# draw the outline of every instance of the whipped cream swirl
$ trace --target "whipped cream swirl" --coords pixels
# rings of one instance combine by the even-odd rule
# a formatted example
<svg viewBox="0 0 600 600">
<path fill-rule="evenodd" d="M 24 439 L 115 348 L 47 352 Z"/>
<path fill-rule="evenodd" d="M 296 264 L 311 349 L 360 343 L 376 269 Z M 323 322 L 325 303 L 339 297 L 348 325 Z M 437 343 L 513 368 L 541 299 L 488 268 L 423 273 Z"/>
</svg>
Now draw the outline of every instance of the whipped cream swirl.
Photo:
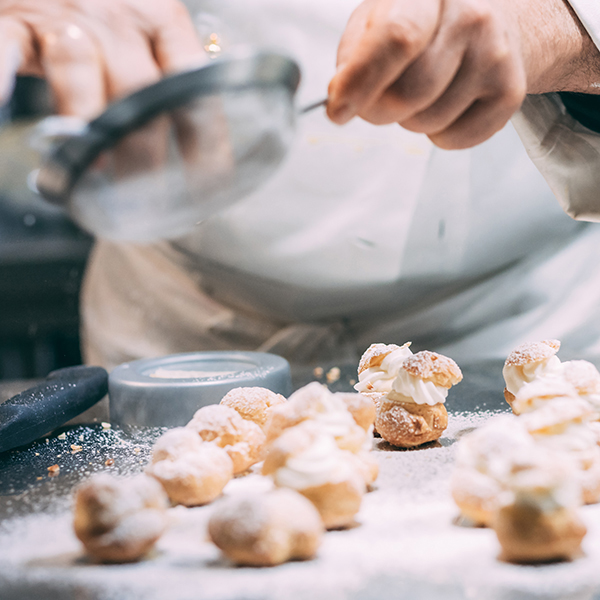
<svg viewBox="0 0 600 600">
<path fill-rule="evenodd" d="M 506 365 L 502 370 L 507 390 L 511 393 L 516 396 L 523 385 L 531 382 L 535 379 L 544 376 L 552 375 L 559 376 L 562 366 L 560 359 L 554 355 L 541 361 L 529 363 L 524 365 Z"/>
<path fill-rule="evenodd" d="M 279 468 L 272 475 L 274 482 L 279 486 L 300 490 L 343 481 L 352 475 L 352 467 L 347 453 L 339 448 L 332 437 L 325 433 L 318 435 L 310 447 L 288 459 L 285 466 Z"/>
<path fill-rule="evenodd" d="M 362 371 L 359 375 L 359 381 L 353 388 L 359 392 L 372 392 L 387 393 L 392 390 L 392 384 L 400 371 L 403 363 L 412 353 L 409 347 L 410 343 L 406 343 L 401 347 L 393 351 L 384 358 L 380 366 L 372 367 Z"/>
<path fill-rule="evenodd" d="M 392 386 L 393 391 L 402 396 L 402 399 L 392 394 L 388 394 L 386 400 L 393 402 L 412 402 L 418 404 L 426 404 L 432 406 L 439 403 L 444 403 L 448 393 L 448 389 L 437 385 L 431 381 L 425 381 L 418 377 L 413 376 L 401 368 Z"/>
</svg>

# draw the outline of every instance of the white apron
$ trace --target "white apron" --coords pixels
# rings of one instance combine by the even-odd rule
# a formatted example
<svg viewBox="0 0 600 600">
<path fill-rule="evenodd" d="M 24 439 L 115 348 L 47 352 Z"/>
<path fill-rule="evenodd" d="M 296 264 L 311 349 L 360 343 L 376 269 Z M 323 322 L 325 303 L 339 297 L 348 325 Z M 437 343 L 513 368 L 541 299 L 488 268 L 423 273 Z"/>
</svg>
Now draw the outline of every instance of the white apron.
<svg viewBox="0 0 600 600">
<path fill-rule="evenodd" d="M 375 127 L 358 119 L 341 128 L 329 122 L 321 110 L 300 118 L 295 144 L 280 170 L 264 187 L 231 208 L 204 221 L 193 234 L 177 241 L 146 246 L 98 241 L 88 266 L 82 299 L 84 349 L 86 361 L 111 367 L 129 359 L 186 351 L 214 349 L 258 349 L 277 352 L 298 363 L 357 359 L 370 343 L 413 341 L 415 349 L 442 350 L 460 361 L 505 356 L 517 343 L 556 336 L 564 341 L 562 357 L 600 354 L 600 230 L 596 224 L 579 223 L 566 216 L 525 152 L 511 125 L 473 150 L 446 152 L 433 147 L 426 138 L 395 126 Z M 202 32 L 217 32 L 226 50 L 245 43 L 284 50 L 298 60 L 304 73 L 297 100 L 300 106 L 324 97 L 335 68 L 336 47 L 348 17 L 358 0 L 205 0 L 192 6 Z"/>
</svg>

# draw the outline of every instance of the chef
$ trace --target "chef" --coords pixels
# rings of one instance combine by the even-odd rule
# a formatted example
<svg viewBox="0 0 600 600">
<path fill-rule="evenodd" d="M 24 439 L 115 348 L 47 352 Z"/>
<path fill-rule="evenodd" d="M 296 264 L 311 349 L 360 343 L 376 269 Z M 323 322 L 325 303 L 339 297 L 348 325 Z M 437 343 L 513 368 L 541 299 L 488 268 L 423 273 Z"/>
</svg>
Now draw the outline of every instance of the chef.
<svg viewBox="0 0 600 600">
<path fill-rule="evenodd" d="M 568 218 L 527 155 L 516 129 L 565 208 L 576 217 L 594 218 L 593 177 L 597 177 L 599 137 L 571 116 L 555 90 L 595 92 L 597 56 L 593 2 L 572 1 L 579 18 L 563 0 L 552 0 L 552 18 L 536 29 L 536 15 L 548 14 L 541 0 L 499 3 L 486 0 L 411 1 L 303 0 L 199 0 L 188 5 L 195 28 L 180 5 L 170 0 L 0 1 L 1 54 L 0 95 L 8 91 L 11 70 L 46 74 L 61 112 L 91 117 L 109 100 L 155 79 L 162 73 L 204 61 L 204 45 L 223 53 L 247 44 L 285 51 L 295 57 L 304 72 L 297 102 L 302 106 L 330 94 L 329 117 L 319 110 L 299 119 L 296 141 L 280 170 L 265 186 L 233 206 L 200 223 L 192 233 L 179 239 L 144 245 L 97 240 L 87 270 L 82 297 L 82 336 L 85 361 L 110 367 L 130 359 L 196 350 L 246 349 L 275 352 L 298 364 L 355 361 L 370 343 L 413 341 L 413 348 L 439 350 L 460 362 L 503 357 L 521 341 L 545 338 L 562 339 L 561 358 L 600 356 L 600 229 L 596 224 Z M 471 22 L 459 18 L 468 3 L 483 14 Z M 557 30 L 566 34 L 565 46 L 555 43 Z M 556 50 L 538 72 L 531 67 Z M 526 92 L 545 93 L 527 98 L 510 123 Z M 555 63 L 569 48 L 567 65 Z"/>
</svg>

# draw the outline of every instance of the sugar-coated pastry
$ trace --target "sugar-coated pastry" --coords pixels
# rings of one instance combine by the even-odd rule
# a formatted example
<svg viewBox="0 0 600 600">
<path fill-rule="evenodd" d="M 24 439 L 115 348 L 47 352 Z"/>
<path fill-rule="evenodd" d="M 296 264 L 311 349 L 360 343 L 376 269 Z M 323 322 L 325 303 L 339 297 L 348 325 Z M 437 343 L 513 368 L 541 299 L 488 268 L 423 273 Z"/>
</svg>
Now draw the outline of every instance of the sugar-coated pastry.
<svg viewBox="0 0 600 600">
<path fill-rule="evenodd" d="M 540 408 L 548 402 L 552 400 L 561 399 L 566 400 L 579 398 L 576 388 L 570 383 L 562 377 L 545 375 L 535 379 L 532 382 L 524 384 L 519 390 L 512 400 L 512 409 L 514 414 L 518 415 L 531 412 Z"/>
<path fill-rule="evenodd" d="M 197 506 L 211 502 L 220 495 L 223 489 L 233 476 L 233 463 L 226 450 L 211 442 L 204 442 L 192 429 L 182 427 L 169 430 L 157 441 L 153 449 L 152 462 L 145 471 L 161 483 L 173 503 L 188 506 Z"/>
<path fill-rule="evenodd" d="M 241 417 L 239 413 L 231 407 L 222 405 L 208 405 L 198 410 L 186 427 L 198 433 L 201 439 L 208 442 L 213 442 L 218 446 L 226 450 L 233 462 L 234 474 L 241 473 L 262 459 L 265 445 L 265 434 L 257 424 Z"/>
<path fill-rule="evenodd" d="M 572 470 L 582 489 L 583 501 L 587 504 L 592 504 L 600 502 L 600 450 L 595 433 L 589 428 L 588 419 L 594 414 L 588 402 L 579 398 L 571 399 L 558 398 L 549 401 L 539 408 L 531 412 L 521 415 L 519 418 L 533 437 L 537 445 L 554 452 L 559 453 L 572 461 Z"/>
<path fill-rule="evenodd" d="M 502 548 L 500 558 L 509 562 L 526 563 L 571 560 L 581 553 L 581 543 L 587 530 L 576 511 L 581 502 L 580 488 L 572 473 L 571 464 L 563 461 L 560 456 L 540 450 L 519 457 L 514 454 L 509 475 L 506 480 L 506 488 L 499 507 L 493 516 L 492 524 Z"/>
<path fill-rule="evenodd" d="M 593 421 L 600 421 L 600 373 L 594 364 L 584 360 L 574 360 L 562 362 L 562 376 L 568 383 L 574 386 L 579 397 L 587 401 L 590 405 L 594 412 Z"/>
<path fill-rule="evenodd" d="M 154 479 L 145 475 L 141 475 L 127 479 L 114 477 L 107 474 L 99 474 L 92 477 L 76 489 L 74 504 L 74 526 L 75 534 L 83 544 L 88 554 L 95 559 L 102 562 L 131 562 L 142 558 L 154 545 L 167 527 L 167 517 L 168 499 L 161 485 Z"/>
<path fill-rule="evenodd" d="M 218 503 L 209 521 L 208 530 L 211 539 L 222 551 L 227 558 L 239 565 L 260 566 L 270 566 L 280 564 L 289 560 L 304 560 L 312 558 L 320 545 L 324 529 L 320 516 L 313 504 L 303 496 L 292 489 L 281 488 L 265 493 L 229 497 Z"/>
<path fill-rule="evenodd" d="M 521 344 L 508 355 L 503 368 L 503 375 L 505 382 L 504 396 L 511 408 L 518 392 L 523 385 L 530 382 L 539 377 L 557 372 L 561 367 L 560 359 L 556 355 L 560 347 L 560 342 L 556 340 L 544 340 L 536 342 Z"/>
<path fill-rule="evenodd" d="M 375 423 L 375 427 L 383 439 L 396 446 L 409 447 L 420 445 L 438 439 L 447 426 L 447 412 L 444 404 L 449 388 L 462 380 L 462 374 L 457 364 L 451 359 L 435 352 L 423 351 L 407 357 L 399 368 L 398 373 L 392 384 L 392 388 L 378 406 Z"/>
<path fill-rule="evenodd" d="M 322 428 L 332 435 L 341 449 L 358 452 L 363 449 L 367 433 L 355 420 L 342 397 L 329 391 L 327 387 L 317 382 L 313 382 L 293 393 L 285 404 L 272 408 L 267 435 L 267 441 L 271 442 L 282 434 L 284 430 L 307 420 L 318 422 Z"/>
<path fill-rule="evenodd" d="M 374 400 L 378 400 L 392 389 L 392 385 L 403 363 L 412 353 L 409 347 L 412 342 L 408 342 L 401 346 L 393 344 L 372 344 L 361 357 L 358 368 L 358 382 L 354 387 L 358 392 L 371 396 Z"/>
<path fill-rule="evenodd" d="M 455 466 L 451 479 L 451 490 L 452 496 L 462 515 L 474 525 L 481 526 L 489 526 L 496 510 L 502 493 L 505 489 L 505 482 L 509 465 L 509 457 L 513 454 L 525 456 L 534 450 L 535 442 L 519 418 L 511 415 L 503 415 L 493 418 L 477 429 L 461 438 L 457 445 Z"/>
<path fill-rule="evenodd" d="M 266 428 L 270 412 L 273 407 L 285 403 L 286 399 L 281 395 L 261 387 L 239 387 L 228 392 L 223 398 L 220 403 L 236 410 L 243 418 L 254 422 L 264 430 Z"/>
<path fill-rule="evenodd" d="M 318 510 L 327 529 L 345 527 L 352 523 L 356 514 L 359 510 L 366 488 L 364 471 L 357 463 L 357 457 L 350 452 L 340 449 L 335 440 L 318 422 L 307 421 L 285 430 L 271 445 L 263 466 L 263 474 L 270 475 L 277 486 L 292 488 L 311 500 Z"/>
<path fill-rule="evenodd" d="M 357 424 L 362 427 L 366 432 L 370 431 L 374 424 L 376 412 L 376 406 L 373 399 L 366 395 L 358 393 L 349 393 L 340 392 L 333 394 L 343 401 Z"/>
</svg>

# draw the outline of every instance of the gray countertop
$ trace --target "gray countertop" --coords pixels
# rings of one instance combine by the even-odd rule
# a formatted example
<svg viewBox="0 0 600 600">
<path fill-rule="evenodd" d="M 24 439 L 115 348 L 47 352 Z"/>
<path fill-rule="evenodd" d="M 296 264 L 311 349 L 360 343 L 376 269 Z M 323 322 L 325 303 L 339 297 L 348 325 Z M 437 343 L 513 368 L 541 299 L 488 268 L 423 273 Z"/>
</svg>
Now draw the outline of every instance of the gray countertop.
<svg viewBox="0 0 600 600">
<path fill-rule="evenodd" d="M 334 600 L 338 598 L 473 598 L 508 599 L 593 598 L 600 590 L 600 511 L 598 505 L 582 509 L 589 532 L 584 542 L 585 556 L 572 563 L 524 567 L 498 562 L 498 545 L 493 531 L 456 526 L 457 510 L 450 499 L 449 485 L 456 440 L 498 412 L 507 410 L 502 397 L 501 362 L 464 367 L 464 382 L 452 389 L 448 399 L 449 428 L 439 442 L 414 451 L 400 451 L 377 439 L 373 449 L 381 470 L 376 490 L 366 495 L 355 528 L 327 533 L 317 559 L 308 562 L 295 562 L 268 569 L 236 569 L 221 558 L 216 548 L 206 540 L 206 522 L 213 505 L 192 509 L 170 508 L 171 526 L 152 556 L 134 565 L 94 565 L 87 560 L 71 530 L 69 506 L 73 487 L 92 472 L 105 471 L 126 475 L 142 471 L 160 429 L 121 431 L 96 425 L 68 427 L 21 449 L 0 456 L 0 599 L 9 600 L 32 598 L 75 600 L 181 600 L 286 599 Z M 267 478 L 254 474 L 232 480 L 225 490 L 226 496 L 270 485 Z M 340 379 L 331 385 L 332 389 L 349 389 L 354 367 L 342 368 Z M 296 375 L 297 386 L 315 377 L 308 371 Z M 49 478 L 47 466 L 60 464 L 60 474 Z M 82 447 L 72 454 L 71 445 Z"/>
</svg>

